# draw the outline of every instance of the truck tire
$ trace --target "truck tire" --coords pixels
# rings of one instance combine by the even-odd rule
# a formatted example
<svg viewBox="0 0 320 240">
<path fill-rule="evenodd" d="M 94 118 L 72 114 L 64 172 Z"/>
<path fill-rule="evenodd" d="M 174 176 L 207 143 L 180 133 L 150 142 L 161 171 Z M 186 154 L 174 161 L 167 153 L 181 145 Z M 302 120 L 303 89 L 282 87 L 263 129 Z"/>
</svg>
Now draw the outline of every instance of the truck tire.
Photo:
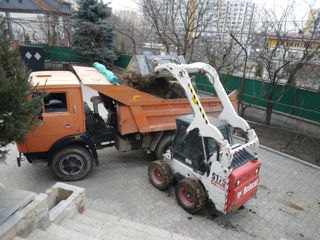
<svg viewBox="0 0 320 240">
<path fill-rule="evenodd" d="M 168 187 L 172 182 L 174 177 L 170 167 L 167 163 L 161 160 L 157 160 L 149 164 L 148 171 L 149 180 L 153 186 L 160 190 L 164 190 L 168 188 Z"/>
<path fill-rule="evenodd" d="M 170 147 L 172 143 L 174 138 L 174 134 L 168 134 L 164 136 L 163 136 L 157 146 L 154 153 L 157 160 L 159 160 L 163 158 L 163 156 L 162 156 Z"/>
<path fill-rule="evenodd" d="M 176 199 L 177 199 L 179 205 L 188 212 L 192 214 L 193 214 L 199 211 L 204 205 L 206 201 L 206 192 L 202 185 L 200 183 L 193 179 L 187 178 L 185 178 L 179 182 L 178 183 L 175 190 Z"/>
<path fill-rule="evenodd" d="M 80 146 L 69 146 L 60 150 L 55 153 L 52 159 L 51 166 L 53 173 L 59 178 L 66 181 L 76 181 L 81 179 L 85 177 L 89 173 L 92 168 L 92 156 L 90 152 L 84 147 Z"/>
</svg>

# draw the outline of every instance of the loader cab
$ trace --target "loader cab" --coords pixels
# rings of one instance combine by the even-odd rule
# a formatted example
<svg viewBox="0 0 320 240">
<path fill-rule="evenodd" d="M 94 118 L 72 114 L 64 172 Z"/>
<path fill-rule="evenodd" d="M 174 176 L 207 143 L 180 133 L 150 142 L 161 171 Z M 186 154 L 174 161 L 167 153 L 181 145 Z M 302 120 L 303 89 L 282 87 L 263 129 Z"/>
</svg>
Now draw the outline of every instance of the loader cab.
<svg viewBox="0 0 320 240">
<path fill-rule="evenodd" d="M 171 152 L 174 158 L 186 165 L 193 168 L 197 173 L 204 174 L 206 167 L 206 160 L 212 159 L 219 161 L 219 154 L 217 154 L 218 146 L 214 140 L 210 138 L 204 137 L 199 136 L 199 132 L 197 128 L 187 133 L 186 131 L 188 127 L 193 119 L 193 114 L 182 116 L 176 119 L 176 125 L 177 125 L 175 137 L 172 144 L 171 148 Z M 232 137 L 230 127 L 230 125 L 218 120 L 214 118 L 209 117 L 210 123 L 217 127 L 223 135 L 226 140 L 232 145 Z"/>
</svg>

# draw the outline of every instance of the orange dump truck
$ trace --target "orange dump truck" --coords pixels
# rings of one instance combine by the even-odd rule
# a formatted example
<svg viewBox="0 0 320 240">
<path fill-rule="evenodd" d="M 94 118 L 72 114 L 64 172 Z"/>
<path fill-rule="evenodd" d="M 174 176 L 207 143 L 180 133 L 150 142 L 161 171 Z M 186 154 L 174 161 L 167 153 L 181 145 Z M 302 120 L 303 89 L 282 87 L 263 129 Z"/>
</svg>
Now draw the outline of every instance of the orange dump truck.
<svg viewBox="0 0 320 240">
<path fill-rule="evenodd" d="M 187 99 L 166 100 L 127 86 L 119 85 L 113 85 L 100 73 L 96 69 L 89 67 L 74 67 L 79 79 L 72 72 L 64 71 L 56 71 L 34 72 L 30 75 L 33 84 L 38 84 L 39 88 L 45 87 L 46 94 L 38 121 L 36 129 L 26 137 L 25 143 L 16 145 L 20 154 L 17 158 L 19 167 L 21 161 L 24 157 L 31 163 L 44 163 L 50 166 L 56 176 L 63 180 L 78 180 L 84 178 L 90 171 L 94 162 L 98 164 L 97 149 L 115 146 L 118 151 L 124 152 L 139 149 L 155 153 L 156 158 L 160 159 L 162 155 L 171 143 L 176 125 L 176 117 L 193 112 Z M 221 111 L 221 104 L 218 98 L 202 98 L 201 102 L 207 114 L 216 117 Z M 81 83 L 97 91 L 100 95 L 92 98 L 93 110 L 83 100 Z M 103 103 L 108 112 L 108 119 L 103 119 L 99 114 L 97 104 Z M 236 110 L 236 93 L 231 93 L 229 97 Z"/>
</svg>

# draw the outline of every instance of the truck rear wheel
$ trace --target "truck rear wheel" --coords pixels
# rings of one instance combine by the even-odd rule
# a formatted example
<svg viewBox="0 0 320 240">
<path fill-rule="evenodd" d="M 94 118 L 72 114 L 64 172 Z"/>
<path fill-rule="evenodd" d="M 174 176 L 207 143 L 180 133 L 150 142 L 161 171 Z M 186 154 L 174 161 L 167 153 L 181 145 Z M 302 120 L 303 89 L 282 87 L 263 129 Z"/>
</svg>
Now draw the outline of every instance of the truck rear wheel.
<svg viewBox="0 0 320 240">
<path fill-rule="evenodd" d="M 174 177 L 170 167 L 167 163 L 161 160 L 157 160 L 149 164 L 148 171 L 149 181 L 150 179 L 151 184 L 160 190 L 164 190 L 168 188 L 168 187 L 172 182 Z"/>
<path fill-rule="evenodd" d="M 79 180 L 85 177 L 90 171 L 92 167 L 92 158 L 91 154 L 85 147 L 77 146 L 70 146 L 62 149 L 54 154 L 51 164 L 51 168 L 54 174 L 59 178 L 66 181 L 74 181 Z"/>
<path fill-rule="evenodd" d="M 169 149 L 173 141 L 174 135 L 175 134 L 168 134 L 164 136 L 163 136 L 157 146 L 155 150 L 155 156 L 157 160 L 162 159 L 163 159 L 162 155 Z"/>
<path fill-rule="evenodd" d="M 194 179 L 186 178 L 178 182 L 178 183 L 175 190 L 175 194 L 179 205 L 188 212 L 192 214 L 195 213 L 201 209 L 204 205 L 206 201 L 206 192 L 202 185 Z"/>
</svg>

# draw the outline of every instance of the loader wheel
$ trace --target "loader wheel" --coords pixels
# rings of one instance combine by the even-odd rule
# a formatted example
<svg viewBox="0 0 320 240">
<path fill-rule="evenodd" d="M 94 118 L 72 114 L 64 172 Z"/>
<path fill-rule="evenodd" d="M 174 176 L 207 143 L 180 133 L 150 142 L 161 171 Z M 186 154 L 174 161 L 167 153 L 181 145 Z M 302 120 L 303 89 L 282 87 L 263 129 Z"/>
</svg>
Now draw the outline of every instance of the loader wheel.
<svg viewBox="0 0 320 240">
<path fill-rule="evenodd" d="M 79 146 L 70 146 L 64 148 L 57 152 L 55 154 L 52 159 L 51 168 L 54 174 L 59 178 L 66 181 L 74 181 L 79 180 L 85 177 L 90 171 L 92 167 L 92 157 L 90 152 L 86 148 Z"/>
<path fill-rule="evenodd" d="M 174 137 L 174 135 L 173 134 L 169 134 L 162 137 L 162 138 L 158 144 L 155 150 L 155 158 L 158 159 L 163 159 L 163 156 L 162 156 L 170 147 L 173 141 Z"/>
<path fill-rule="evenodd" d="M 175 190 L 175 194 L 178 202 L 180 206 L 188 212 L 192 214 L 197 212 L 198 211 L 203 207 L 206 201 L 206 192 L 202 185 L 200 183 L 193 179 L 187 178 L 185 178 L 178 183 Z"/>
<path fill-rule="evenodd" d="M 160 190 L 164 190 L 168 188 L 168 187 L 172 182 L 174 177 L 170 167 L 167 163 L 161 160 L 157 160 L 149 164 L 148 171 L 149 180 L 153 186 Z"/>
</svg>

